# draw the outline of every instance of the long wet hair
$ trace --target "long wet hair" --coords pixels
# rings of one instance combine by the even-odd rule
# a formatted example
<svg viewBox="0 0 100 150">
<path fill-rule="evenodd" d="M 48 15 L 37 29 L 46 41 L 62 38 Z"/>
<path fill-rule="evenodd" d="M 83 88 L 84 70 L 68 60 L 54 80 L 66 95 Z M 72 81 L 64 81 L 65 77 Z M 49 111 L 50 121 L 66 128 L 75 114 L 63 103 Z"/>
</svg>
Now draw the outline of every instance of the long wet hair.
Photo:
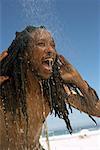
<svg viewBox="0 0 100 150">
<path fill-rule="evenodd" d="M 26 79 L 25 72 L 24 74 L 23 68 L 24 66 L 24 70 L 29 65 L 25 58 L 23 57 L 25 49 L 29 49 L 30 48 L 28 44 L 29 42 L 30 39 L 31 41 L 30 33 L 34 32 L 35 30 L 39 28 L 42 28 L 47 29 L 43 26 L 39 27 L 28 26 L 21 32 L 16 32 L 16 37 L 8 49 L 8 56 L 1 61 L 0 66 L 1 70 L 0 75 L 9 76 L 10 79 L 5 83 L 7 84 L 3 83 L 1 86 L 1 98 L 3 106 L 4 113 L 7 113 L 5 112 L 10 111 L 11 112 L 13 117 L 16 117 L 16 112 L 19 117 L 22 113 L 27 122 L 28 122 L 27 108 L 26 103 L 26 92 L 25 88 L 27 80 Z M 68 111 L 68 107 L 65 102 L 65 100 L 67 97 L 67 95 L 64 89 L 63 85 L 63 81 L 60 76 L 59 69 L 59 61 L 57 57 L 56 59 L 53 67 L 53 71 L 52 75 L 49 79 L 45 80 L 41 79 L 43 90 L 43 95 L 48 97 L 48 100 L 51 111 L 51 113 L 55 112 L 55 116 L 57 116 L 65 121 L 67 128 L 71 134 L 72 130 L 72 129 L 69 118 L 68 117 L 69 113 Z M 10 90 L 10 95 L 9 93 Z"/>
</svg>

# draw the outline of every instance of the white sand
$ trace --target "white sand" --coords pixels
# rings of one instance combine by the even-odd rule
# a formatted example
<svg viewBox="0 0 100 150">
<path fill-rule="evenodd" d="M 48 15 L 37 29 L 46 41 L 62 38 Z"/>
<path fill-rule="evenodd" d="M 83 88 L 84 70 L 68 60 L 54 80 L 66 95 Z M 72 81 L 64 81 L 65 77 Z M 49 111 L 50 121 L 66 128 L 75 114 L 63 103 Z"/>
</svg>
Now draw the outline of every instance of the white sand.
<svg viewBox="0 0 100 150">
<path fill-rule="evenodd" d="M 83 131 L 82 131 L 79 133 L 71 135 L 70 135 L 54 136 L 49 138 L 50 148 L 50 150 L 100 150 L 100 130 L 93 131 L 89 131 L 85 130 Z M 45 138 L 42 138 L 40 139 L 41 143 L 46 150 L 48 150 Z"/>
</svg>

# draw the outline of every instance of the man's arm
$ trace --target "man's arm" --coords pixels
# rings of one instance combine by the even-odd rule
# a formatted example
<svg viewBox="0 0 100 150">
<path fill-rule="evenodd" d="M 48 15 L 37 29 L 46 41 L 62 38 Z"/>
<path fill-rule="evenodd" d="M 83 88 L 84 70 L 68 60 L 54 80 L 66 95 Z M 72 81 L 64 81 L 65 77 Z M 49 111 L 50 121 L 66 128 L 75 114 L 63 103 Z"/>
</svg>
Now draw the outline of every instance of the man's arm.
<svg viewBox="0 0 100 150">
<path fill-rule="evenodd" d="M 67 93 L 68 97 L 66 100 L 66 103 L 70 104 L 71 106 L 79 110 L 80 111 L 87 113 L 88 115 L 97 116 L 95 117 L 100 117 L 100 100 L 96 101 L 95 100 L 93 105 L 88 105 L 86 102 L 86 100 L 83 96 L 69 90 L 67 86 L 65 84 L 64 86 L 65 92 Z"/>
<path fill-rule="evenodd" d="M 60 73 L 62 80 L 63 78 L 64 84 L 64 88 L 66 92 L 69 96 L 68 95 L 68 99 L 66 99 L 66 102 L 70 104 L 72 106 L 90 115 L 91 115 L 95 116 L 100 117 L 100 101 L 97 95 L 95 90 L 90 87 L 87 82 L 83 80 L 81 76 L 75 68 L 66 60 L 65 59 L 63 56 L 59 56 L 59 58 L 58 58 L 60 62 Z M 66 86 L 68 85 L 68 84 L 72 86 L 73 86 L 73 90 Z M 75 92 L 74 90 L 75 88 Z"/>
</svg>

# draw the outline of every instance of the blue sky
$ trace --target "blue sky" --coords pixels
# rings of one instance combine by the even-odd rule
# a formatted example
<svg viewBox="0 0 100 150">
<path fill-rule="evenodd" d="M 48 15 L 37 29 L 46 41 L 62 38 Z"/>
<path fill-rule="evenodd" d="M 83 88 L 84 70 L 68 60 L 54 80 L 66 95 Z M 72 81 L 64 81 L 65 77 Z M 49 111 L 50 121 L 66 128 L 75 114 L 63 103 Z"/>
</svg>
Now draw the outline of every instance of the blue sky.
<svg viewBox="0 0 100 150">
<path fill-rule="evenodd" d="M 95 89 L 100 97 L 100 0 L 8 0 L 1 0 L 0 3 L 0 52 L 7 48 L 8 48 L 15 36 L 15 32 L 23 30 L 27 25 L 31 25 L 38 26 L 43 25 L 47 27 L 51 32 L 54 37 L 56 44 L 56 48 L 58 52 L 64 55 L 77 69 L 81 74 L 85 80 L 87 80 L 90 85 Z M 86 115 L 82 113 L 81 116 L 78 111 L 74 111 L 74 113 L 70 116 L 73 127 L 88 125 L 94 126 L 94 124 Z M 59 127 L 63 127 L 65 126 L 63 122 L 53 118 L 50 116 L 48 120 L 50 129 Z M 100 125 L 100 119 L 96 119 L 99 125 Z"/>
</svg>

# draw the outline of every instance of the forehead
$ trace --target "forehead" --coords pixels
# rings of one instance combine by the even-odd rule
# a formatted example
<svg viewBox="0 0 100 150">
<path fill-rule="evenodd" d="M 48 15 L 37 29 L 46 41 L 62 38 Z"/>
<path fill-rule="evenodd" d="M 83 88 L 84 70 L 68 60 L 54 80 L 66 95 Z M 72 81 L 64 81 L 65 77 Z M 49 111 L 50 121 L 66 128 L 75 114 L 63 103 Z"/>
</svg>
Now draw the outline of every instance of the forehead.
<svg viewBox="0 0 100 150">
<path fill-rule="evenodd" d="M 45 39 L 52 40 L 53 38 L 50 32 L 49 32 L 45 29 L 36 29 L 35 31 L 31 33 L 31 35 L 34 40 L 38 40 Z"/>
</svg>

